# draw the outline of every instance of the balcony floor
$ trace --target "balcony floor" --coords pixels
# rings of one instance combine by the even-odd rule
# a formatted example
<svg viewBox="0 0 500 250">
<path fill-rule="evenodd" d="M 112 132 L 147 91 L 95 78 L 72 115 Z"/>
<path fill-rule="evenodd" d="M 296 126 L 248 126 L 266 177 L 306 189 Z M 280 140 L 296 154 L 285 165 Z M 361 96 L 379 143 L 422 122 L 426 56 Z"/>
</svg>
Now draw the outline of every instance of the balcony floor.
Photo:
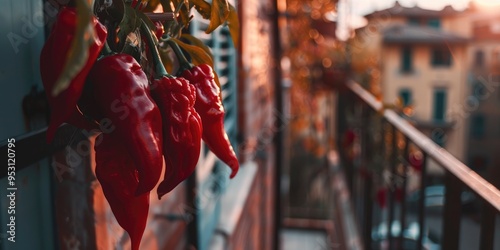
<svg viewBox="0 0 500 250">
<path fill-rule="evenodd" d="M 326 233 L 321 231 L 314 230 L 296 229 L 283 229 L 281 237 L 282 245 L 282 250 L 305 250 L 303 249 L 313 250 L 332 249 L 329 245 L 329 241 Z"/>
</svg>

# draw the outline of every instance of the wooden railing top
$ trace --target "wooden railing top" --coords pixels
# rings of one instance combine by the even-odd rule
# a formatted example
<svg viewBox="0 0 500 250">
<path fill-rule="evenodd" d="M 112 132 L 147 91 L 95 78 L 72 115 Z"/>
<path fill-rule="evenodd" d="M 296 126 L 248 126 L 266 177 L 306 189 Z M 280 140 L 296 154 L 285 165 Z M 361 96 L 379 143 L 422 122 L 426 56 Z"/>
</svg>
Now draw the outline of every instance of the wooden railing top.
<svg viewBox="0 0 500 250">
<path fill-rule="evenodd" d="M 388 109 L 383 110 L 383 104 L 361 86 L 357 83 L 351 80 L 346 83 L 347 87 L 372 108 L 376 111 L 382 113 L 385 119 L 435 161 L 444 169 L 452 174 L 462 182 L 466 186 L 481 197 L 498 211 L 500 211 L 500 192 L 497 188 L 468 167 L 451 154 L 445 149 L 439 146 L 428 137 L 421 132 L 400 116 L 395 111 Z"/>
</svg>

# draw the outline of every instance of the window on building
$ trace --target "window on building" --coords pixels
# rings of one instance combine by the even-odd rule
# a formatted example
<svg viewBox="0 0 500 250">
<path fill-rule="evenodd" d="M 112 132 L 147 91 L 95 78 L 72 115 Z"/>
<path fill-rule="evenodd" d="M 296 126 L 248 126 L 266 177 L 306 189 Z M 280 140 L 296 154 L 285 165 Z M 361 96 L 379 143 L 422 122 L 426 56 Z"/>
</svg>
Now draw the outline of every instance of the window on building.
<svg viewBox="0 0 500 250">
<path fill-rule="evenodd" d="M 439 128 L 435 129 L 431 132 L 431 138 L 435 143 L 441 147 L 444 147 L 447 137 L 445 131 Z"/>
<path fill-rule="evenodd" d="M 408 24 L 412 26 L 419 26 L 420 24 L 420 20 L 417 18 L 409 18 L 408 20 Z"/>
<path fill-rule="evenodd" d="M 436 48 L 432 49 L 431 62 L 432 66 L 449 66 L 451 65 L 451 61 L 452 59 L 450 50 L 446 47 L 438 47 L 440 48 Z"/>
<path fill-rule="evenodd" d="M 402 101 L 402 103 L 404 106 L 408 106 L 412 101 L 412 93 L 410 89 L 402 89 L 401 91 L 400 89 L 399 95 Z"/>
<path fill-rule="evenodd" d="M 494 64 L 498 64 L 500 61 L 500 51 L 497 49 L 495 49 L 492 53 L 492 63 Z"/>
<path fill-rule="evenodd" d="M 408 73 L 412 71 L 413 70 L 412 63 L 412 51 L 411 47 L 405 47 L 402 49 L 401 56 L 401 71 L 405 73 Z"/>
<path fill-rule="evenodd" d="M 491 73 L 486 79 L 489 85 L 487 86 L 500 86 L 500 73 L 496 72 L 497 73 L 493 72 L 495 73 Z M 491 94 L 496 96 L 498 100 L 499 102 L 500 100 L 500 89 L 497 87 L 495 87 Z"/>
<path fill-rule="evenodd" d="M 435 88 L 433 97 L 434 97 L 433 119 L 433 120 L 439 122 L 444 122 L 445 120 L 446 112 L 446 108 L 447 94 L 446 89 L 436 89 Z"/>
<path fill-rule="evenodd" d="M 429 19 L 427 22 L 427 26 L 434 28 L 435 28 L 439 29 L 441 26 L 441 24 L 440 19 Z"/>
<path fill-rule="evenodd" d="M 476 50 L 475 52 L 474 61 L 474 66 L 477 67 L 483 67 L 484 65 L 484 51 L 480 50 Z"/>
<path fill-rule="evenodd" d="M 485 128 L 485 116 L 481 114 L 476 114 L 471 117 L 471 129 L 470 127 L 471 136 L 475 138 L 481 138 L 484 136 Z"/>
<path fill-rule="evenodd" d="M 485 100 L 489 95 L 488 90 L 485 85 L 481 82 L 479 81 L 475 81 L 472 87 L 472 95 L 478 99 L 476 100 Z"/>
</svg>

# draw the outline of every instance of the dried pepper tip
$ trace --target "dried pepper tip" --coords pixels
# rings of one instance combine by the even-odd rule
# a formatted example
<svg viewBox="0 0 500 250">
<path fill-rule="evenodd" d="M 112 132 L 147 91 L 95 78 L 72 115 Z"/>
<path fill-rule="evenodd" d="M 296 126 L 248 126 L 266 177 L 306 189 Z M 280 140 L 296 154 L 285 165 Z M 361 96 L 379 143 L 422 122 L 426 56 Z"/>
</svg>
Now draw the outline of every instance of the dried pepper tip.
<svg viewBox="0 0 500 250">
<path fill-rule="evenodd" d="M 220 88 L 215 82 L 213 71 L 211 67 L 206 64 L 202 64 L 183 71 L 182 76 L 195 86 L 196 90 L 196 95 L 195 110 L 199 113 L 202 120 L 203 130 L 203 139 L 209 148 L 215 155 L 232 169 L 231 178 L 235 176 L 239 168 L 238 160 L 228 137 L 224 129 L 224 115 L 225 113 L 220 96 Z"/>
<path fill-rule="evenodd" d="M 105 196 L 118 223 L 129 235 L 131 240 L 132 250 L 138 250 L 147 222 L 149 207 L 149 192 L 136 197 L 134 193 L 138 185 L 138 180 L 136 167 L 132 158 L 125 146 L 119 139 L 107 134 L 105 135 L 101 134 L 96 140 L 101 142 L 95 144 L 96 158 L 96 176 L 102 187 Z"/>
</svg>

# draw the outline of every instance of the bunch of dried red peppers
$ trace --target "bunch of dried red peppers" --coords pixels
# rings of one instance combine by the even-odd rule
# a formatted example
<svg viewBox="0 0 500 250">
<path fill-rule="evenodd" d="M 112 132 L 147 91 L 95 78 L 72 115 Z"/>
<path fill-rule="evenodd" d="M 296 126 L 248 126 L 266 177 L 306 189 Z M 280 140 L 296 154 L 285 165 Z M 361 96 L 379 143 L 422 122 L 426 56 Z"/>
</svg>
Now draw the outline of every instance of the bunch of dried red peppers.
<svg viewBox="0 0 500 250">
<path fill-rule="evenodd" d="M 202 139 L 211 151 L 232 169 L 231 178 L 237 173 L 239 166 L 237 158 L 224 130 L 224 110 L 213 69 L 207 64 L 192 65 L 178 46 L 178 39 L 171 39 L 180 28 L 164 31 L 164 26 L 175 27 L 172 23 L 151 20 L 141 10 L 147 7 L 147 1 L 104 1 L 96 2 L 85 27 L 89 35 L 84 40 L 86 46 L 75 47 L 78 42 L 75 33 L 82 28 L 81 8 L 66 6 L 61 9 L 50 34 L 42 50 L 40 60 L 42 79 L 51 108 L 51 119 L 47 134 L 48 140 L 52 140 L 57 129 L 63 123 L 68 123 L 80 128 L 98 130 L 104 126 L 111 129 L 102 130 L 95 142 L 96 160 L 96 176 L 118 222 L 130 234 L 132 249 L 138 249 L 147 221 L 149 206 L 149 194 L 158 184 L 165 165 L 164 176 L 157 189 L 158 199 L 168 193 L 194 172 L 200 153 Z M 177 77 L 167 73 L 159 52 L 160 48 L 170 47 L 176 56 L 178 68 Z M 74 63 L 75 67 L 67 69 L 68 61 L 74 53 L 85 55 L 85 60 Z M 70 75 L 67 86 L 61 89 L 59 85 L 63 75 Z"/>
</svg>

